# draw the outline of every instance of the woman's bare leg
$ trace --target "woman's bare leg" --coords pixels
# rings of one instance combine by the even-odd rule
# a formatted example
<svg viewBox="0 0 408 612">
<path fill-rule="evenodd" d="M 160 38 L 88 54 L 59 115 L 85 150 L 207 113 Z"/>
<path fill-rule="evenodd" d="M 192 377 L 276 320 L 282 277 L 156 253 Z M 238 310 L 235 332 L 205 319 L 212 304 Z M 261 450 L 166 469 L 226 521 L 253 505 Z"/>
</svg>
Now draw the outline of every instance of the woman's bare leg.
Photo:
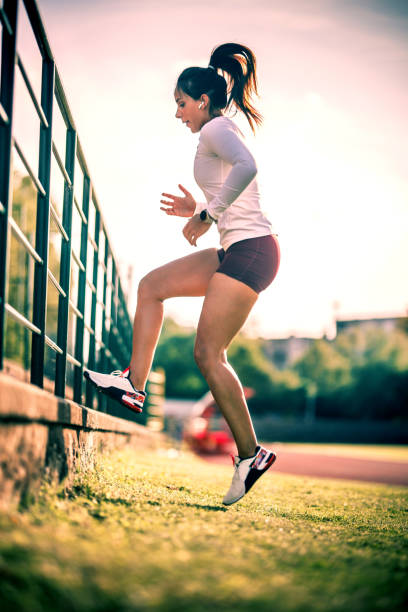
<svg viewBox="0 0 408 612">
<path fill-rule="evenodd" d="M 257 299 L 257 293 L 243 283 L 221 273 L 215 273 L 209 283 L 198 327 L 195 349 L 195 359 L 200 369 L 207 381 L 213 395 L 233 434 L 240 457 L 249 457 L 255 454 L 257 441 L 241 384 L 235 372 L 227 360 L 226 350 L 232 340 L 244 323 Z"/>
<path fill-rule="evenodd" d="M 211 278 L 219 265 L 219 261 L 216 249 L 210 248 L 176 260 L 154 270 L 146 275 L 139 283 L 137 305 L 133 328 L 133 347 L 130 365 L 130 372 L 131 380 L 136 389 L 144 390 L 161 330 L 163 319 L 163 301 L 168 298 L 186 296 L 204 296 Z"/>
</svg>

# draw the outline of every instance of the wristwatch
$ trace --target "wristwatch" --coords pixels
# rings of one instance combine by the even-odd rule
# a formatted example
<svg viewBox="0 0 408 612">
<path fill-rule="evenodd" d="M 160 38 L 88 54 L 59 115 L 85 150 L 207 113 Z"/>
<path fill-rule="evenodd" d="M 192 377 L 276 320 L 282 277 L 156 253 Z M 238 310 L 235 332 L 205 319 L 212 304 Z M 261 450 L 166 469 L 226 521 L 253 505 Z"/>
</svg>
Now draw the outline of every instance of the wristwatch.
<svg viewBox="0 0 408 612">
<path fill-rule="evenodd" d="M 207 210 L 208 209 L 205 209 L 200 212 L 200 220 L 204 222 L 210 224 L 213 222 L 217 223 L 216 222 L 216 220 L 212 217 L 210 215 Z"/>
</svg>

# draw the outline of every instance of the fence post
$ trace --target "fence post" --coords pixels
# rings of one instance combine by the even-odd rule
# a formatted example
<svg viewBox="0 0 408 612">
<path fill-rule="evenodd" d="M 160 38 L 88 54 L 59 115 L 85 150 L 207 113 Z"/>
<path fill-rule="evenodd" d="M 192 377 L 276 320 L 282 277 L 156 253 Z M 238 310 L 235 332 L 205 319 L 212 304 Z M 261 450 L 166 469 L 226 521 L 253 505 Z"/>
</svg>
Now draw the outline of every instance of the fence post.
<svg viewBox="0 0 408 612">
<path fill-rule="evenodd" d="M 32 343 L 31 366 L 31 382 L 41 387 L 43 386 L 45 350 L 45 334 L 48 267 L 49 222 L 50 206 L 50 181 L 52 146 L 52 124 L 55 77 L 55 62 L 43 58 L 41 104 L 49 126 L 41 124 L 40 133 L 39 168 L 39 179 L 44 189 L 45 194 L 38 193 L 37 202 L 36 247 L 37 252 L 42 259 L 42 263 L 36 262 L 34 276 L 33 322 L 40 330 L 40 334 L 33 334 Z"/>
<path fill-rule="evenodd" d="M 0 247 L 0 371 L 3 367 L 6 289 L 7 258 L 8 217 L 10 194 L 11 158 L 12 142 L 12 120 L 15 68 L 17 17 L 17 0 L 4 0 L 4 6 L 0 10 L 1 21 L 3 25 L 2 30 L 1 71 L 0 114 Z"/>
<path fill-rule="evenodd" d="M 65 181 L 64 194 L 63 217 L 63 226 L 68 236 L 68 240 L 64 240 L 61 246 L 60 284 L 66 295 L 59 294 L 58 321 L 57 343 L 63 353 L 57 353 L 56 357 L 55 388 L 55 394 L 61 397 L 65 396 L 67 349 L 68 321 L 69 311 L 71 264 L 72 224 L 73 193 L 74 195 L 74 174 L 77 136 L 76 131 L 71 128 L 67 130 L 66 144 L 66 161 L 65 166 L 71 185 Z"/>
<path fill-rule="evenodd" d="M 93 240 L 94 244 L 92 281 L 92 294 L 91 307 L 90 326 L 93 331 L 90 335 L 88 367 L 89 369 L 94 370 L 96 366 L 96 311 L 97 293 L 98 271 L 98 266 L 100 227 L 100 215 L 99 211 L 95 206 L 95 226 Z M 87 405 L 93 408 L 94 389 L 88 382 L 86 395 L 87 397 Z"/>
<path fill-rule="evenodd" d="M 82 400 L 83 370 L 83 354 L 84 336 L 86 280 L 87 255 L 88 243 L 88 224 L 82 221 L 81 233 L 80 260 L 84 269 L 79 269 L 78 290 L 78 296 L 77 307 L 79 311 L 83 316 L 77 317 L 77 321 L 75 343 L 75 357 L 81 364 L 81 366 L 75 366 L 74 373 L 74 401 L 81 404 Z M 84 179 L 82 208 L 85 217 L 88 221 L 89 215 L 90 187 L 90 178 L 85 175 Z"/>
<path fill-rule="evenodd" d="M 102 299 L 101 341 L 102 345 L 106 346 L 108 336 L 106 328 L 106 303 L 108 276 L 107 272 L 109 251 L 107 238 L 105 233 L 103 233 L 103 243 L 104 245 L 103 260 L 101 259 L 100 244 L 99 247 L 99 258 L 102 265 L 103 263 L 103 276 Z M 105 372 L 108 364 L 108 359 L 106 355 L 105 350 L 101 350 L 99 354 L 98 367 L 101 372 Z M 98 401 L 98 409 L 103 412 L 107 412 L 107 397 L 102 394 L 99 394 Z"/>
</svg>

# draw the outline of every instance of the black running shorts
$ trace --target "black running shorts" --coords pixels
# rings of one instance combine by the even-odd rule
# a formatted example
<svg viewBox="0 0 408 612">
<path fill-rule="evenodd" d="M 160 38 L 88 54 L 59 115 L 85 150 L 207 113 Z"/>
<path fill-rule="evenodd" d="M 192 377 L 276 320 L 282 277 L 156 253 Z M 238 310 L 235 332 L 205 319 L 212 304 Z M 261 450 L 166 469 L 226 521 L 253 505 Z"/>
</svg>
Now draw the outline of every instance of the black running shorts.
<svg viewBox="0 0 408 612">
<path fill-rule="evenodd" d="M 269 286 L 274 279 L 278 271 L 280 260 L 280 250 L 278 241 L 276 235 L 269 235 L 260 237 L 242 240 L 233 244 L 225 252 L 223 248 L 217 251 L 220 263 L 220 265 L 216 272 L 223 273 L 244 283 L 254 290 L 258 294 Z"/>
</svg>

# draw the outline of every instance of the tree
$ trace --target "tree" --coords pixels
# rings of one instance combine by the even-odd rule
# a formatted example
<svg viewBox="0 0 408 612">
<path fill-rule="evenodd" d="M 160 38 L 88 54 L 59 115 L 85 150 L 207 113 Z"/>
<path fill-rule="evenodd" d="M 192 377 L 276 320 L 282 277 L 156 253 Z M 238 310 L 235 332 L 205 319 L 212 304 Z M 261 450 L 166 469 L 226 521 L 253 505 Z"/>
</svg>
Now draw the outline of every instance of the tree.
<svg viewBox="0 0 408 612">
<path fill-rule="evenodd" d="M 350 361 L 351 368 L 358 368 L 366 365 L 385 364 L 393 369 L 400 370 L 404 370 L 408 369 L 408 337 L 403 331 L 397 330 L 390 332 L 384 330 L 373 325 L 374 326 L 364 329 L 351 329 L 340 334 L 333 344 L 334 348 L 343 356 Z"/>
<path fill-rule="evenodd" d="M 298 410 L 303 401 L 303 388 L 296 373 L 288 371 L 284 372 L 278 372 L 265 356 L 262 350 L 262 340 L 248 338 L 240 333 L 232 343 L 228 351 L 228 358 L 232 366 L 236 371 L 243 385 L 254 390 L 255 394 L 250 404 L 253 411 L 278 411 L 292 412 Z M 180 397 L 199 398 L 208 390 L 208 386 L 195 363 L 193 355 L 196 332 L 189 328 L 183 328 L 170 319 L 166 319 L 156 353 L 153 367 L 161 366 L 166 370 L 166 396 L 171 397 Z"/>
<path fill-rule="evenodd" d="M 7 276 L 7 302 L 27 319 L 32 321 L 33 300 L 34 260 L 17 238 L 10 232 L 9 258 Z M 37 192 L 30 177 L 15 171 L 13 177 L 12 217 L 33 247 L 35 247 L 36 219 L 37 215 Z M 20 323 L 7 315 L 7 320 L 5 340 L 5 357 L 28 370 L 30 366 L 31 332 Z M 59 295 L 56 289 L 50 284 L 47 293 L 46 333 L 52 340 L 57 341 L 58 309 L 58 303 Z M 58 281 L 59 279 L 60 255 L 59 255 L 61 236 L 59 230 L 52 232 L 52 222 L 50 222 L 50 230 L 48 260 L 48 267 Z M 54 378 L 54 366 L 55 356 L 53 351 L 46 352 L 45 373 L 50 378 Z"/>
<path fill-rule="evenodd" d="M 348 414 L 357 415 L 361 418 L 392 419 L 402 419 L 408 417 L 408 337 L 403 331 L 397 330 L 390 332 L 374 327 L 364 330 L 358 329 L 345 332 L 339 336 L 336 342 L 337 350 L 350 361 L 353 383 L 345 397 L 346 410 Z"/>
<path fill-rule="evenodd" d="M 318 395 L 323 395 L 332 393 L 350 384 L 351 378 L 350 364 L 348 359 L 336 350 L 335 346 L 329 344 L 324 340 L 316 340 L 309 349 L 294 365 L 294 369 L 302 379 L 315 383 Z"/>
<path fill-rule="evenodd" d="M 408 415 L 408 337 L 400 331 L 389 332 L 374 326 L 370 328 L 356 328 L 344 331 L 330 344 L 322 340 L 316 341 L 309 350 L 295 365 L 297 371 L 304 380 L 316 382 L 317 390 L 317 412 L 319 416 L 373 419 L 406 419 Z"/>
<path fill-rule="evenodd" d="M 166 319 L 162 335 L 156 351 L 153 368 L 162 367 L 166 373 L 166 396 L 170 397 L 185 398 L 200 398 L 208 389 L 207 384 L 195 363 L 193 354 L 195 338 L 195 333 L 187 328 L 183 328 L 170 319 Z"/>
</svg>

